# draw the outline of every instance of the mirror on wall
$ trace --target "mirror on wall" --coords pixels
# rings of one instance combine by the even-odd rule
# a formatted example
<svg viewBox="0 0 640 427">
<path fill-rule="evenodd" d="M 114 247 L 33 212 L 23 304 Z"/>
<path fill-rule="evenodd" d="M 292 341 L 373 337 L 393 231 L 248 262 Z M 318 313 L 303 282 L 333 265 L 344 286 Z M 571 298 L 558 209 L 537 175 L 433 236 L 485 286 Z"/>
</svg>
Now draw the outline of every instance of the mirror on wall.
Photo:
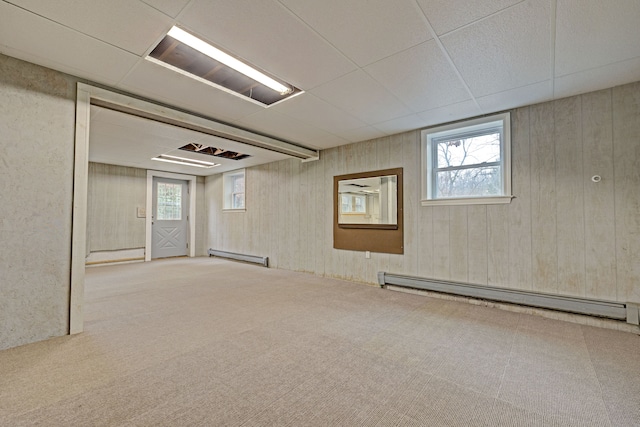
<svg viewBox="0 0 640 427">
<path fill-rule="evenodd" d="M 397 226 L 397 188 L 398 178 L 396 174 L 363 178 L 344 179 L 338 181 L 338 221 L 339 225 L 358 224 L 363 225 L 372 224 Z"/>
<path fill-rule="evenodd" d="M 383 253 L 404 254 L 403 215 L 403 168 L 389 169 L 334 176 L 334 248 L 356 251 L 366 251 Z"/>
</svg>

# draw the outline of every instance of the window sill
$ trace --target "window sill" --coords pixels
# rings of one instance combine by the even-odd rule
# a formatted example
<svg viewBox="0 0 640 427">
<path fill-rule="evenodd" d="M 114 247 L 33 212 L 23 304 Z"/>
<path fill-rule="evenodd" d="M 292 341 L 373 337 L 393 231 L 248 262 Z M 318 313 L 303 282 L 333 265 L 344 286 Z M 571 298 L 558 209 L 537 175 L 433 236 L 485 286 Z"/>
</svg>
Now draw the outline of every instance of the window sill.
<svg viewBox="0 0 640 427">
<path fill-rule="evenodd" d="M 482 205 L 505 204 L 510 203 L 514 196 L 497 196 L 495 197 L 457 198 L 436 199 L 430 200 L 421 200 L 421 206 L 444 206 L 467 205 Z"/>
<path fill-rule="evenodd" d="M 224 211 L 222 212 L 246 212 L 246 208 L 242 209 L 236 209 L 226 208 L 222 210 Z"/>
</svg>

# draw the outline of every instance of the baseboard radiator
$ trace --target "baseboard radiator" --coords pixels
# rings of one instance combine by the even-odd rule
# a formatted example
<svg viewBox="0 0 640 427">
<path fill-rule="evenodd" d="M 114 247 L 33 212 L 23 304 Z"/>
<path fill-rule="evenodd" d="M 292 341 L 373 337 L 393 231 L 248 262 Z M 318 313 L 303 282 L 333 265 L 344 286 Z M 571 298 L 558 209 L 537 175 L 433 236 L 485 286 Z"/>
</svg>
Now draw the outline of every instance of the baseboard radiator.
<svg viewBox="0 0 640 427">
<path fill-rule="evenodd" d="M 378 281 L 382 288 L 389 286 L 424 290 L 468 297 L 479 299 L 510 303 L 541 308 L 595 316 L 619 320 L 625 320 L 629 324 L 639 325 L 639 304 L 627 303 L 621 303 L 530 292 L 497 288 L 486 286 L 436 280 L 424 278 L 391 274 L 384 272 L 378 272 Z"/>
<path fill-rule="evenodd" d="M 211 249 L 208 250 L 208 255 L 240 261 L 258 264 L 268 267 L 268 257 L 264 257 L 242 254 Z"/>
</svg>

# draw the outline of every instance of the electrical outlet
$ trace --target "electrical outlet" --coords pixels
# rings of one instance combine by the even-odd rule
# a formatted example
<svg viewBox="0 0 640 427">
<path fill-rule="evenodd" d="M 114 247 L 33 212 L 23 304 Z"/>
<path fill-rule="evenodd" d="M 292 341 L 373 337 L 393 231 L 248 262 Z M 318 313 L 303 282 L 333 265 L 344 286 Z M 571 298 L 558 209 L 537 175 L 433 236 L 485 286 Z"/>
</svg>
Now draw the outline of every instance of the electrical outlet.
<svg viewBox="0 0 640 427">
<path fill-rule="evenodd" d="M 370 251 L 365 251 L 365 257 L 366 259 L 370 259 L 371 258 L 371 254 Z"/>
</svg>

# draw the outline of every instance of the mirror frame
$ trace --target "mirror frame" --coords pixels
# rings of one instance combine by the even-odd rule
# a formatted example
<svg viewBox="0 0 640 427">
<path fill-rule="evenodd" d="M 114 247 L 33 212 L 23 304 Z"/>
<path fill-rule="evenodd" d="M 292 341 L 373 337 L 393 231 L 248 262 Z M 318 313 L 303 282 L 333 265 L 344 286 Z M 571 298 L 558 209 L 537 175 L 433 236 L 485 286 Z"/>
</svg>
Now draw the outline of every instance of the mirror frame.
<svg viewBox="0 0 640 427">
<path fill-rule="evenodd" d="M 334 237 L 334 248 L 339 249 L 385 253 L 404 254 L 403 219 L 403 168 L 389 169 L 334 176 L 333 206 L 334 218 L 333 225 Z M 390 175 L 397 175 L 397 224 L 339 224 L 339 181 L 363 178 L 381 177 Z"/>
<path fill-rule="evenodd" d="M 338 222 L 338 226 L 342 228 L 362 228 L 385 229 L 397 229 L 397 217 L 396 219 L 396 223 L 392 224 L 384 224 L 376 223 L 378 224 L 366 223 L 352 223 Z M 352 180 L 348 178 L 340 178 L 338 181 L 338 200 L 340 197 L 340 181 Z M 337 201 L 338 217 L 338 221 L 340 217 L 340 210 L 341 202 Z M 384 177 L 389 176 L 396 176 L 396 195 L 397 193 L 397 174 L 393 174 L 391 175 L 385 175 Z M 355 179 L 363 178 L 364 177 L 359 177 Z M 397 205 L 397 199 L 395 204 Z M 379 176 L 381 178 L 384 176 Z"/>
</svg>

